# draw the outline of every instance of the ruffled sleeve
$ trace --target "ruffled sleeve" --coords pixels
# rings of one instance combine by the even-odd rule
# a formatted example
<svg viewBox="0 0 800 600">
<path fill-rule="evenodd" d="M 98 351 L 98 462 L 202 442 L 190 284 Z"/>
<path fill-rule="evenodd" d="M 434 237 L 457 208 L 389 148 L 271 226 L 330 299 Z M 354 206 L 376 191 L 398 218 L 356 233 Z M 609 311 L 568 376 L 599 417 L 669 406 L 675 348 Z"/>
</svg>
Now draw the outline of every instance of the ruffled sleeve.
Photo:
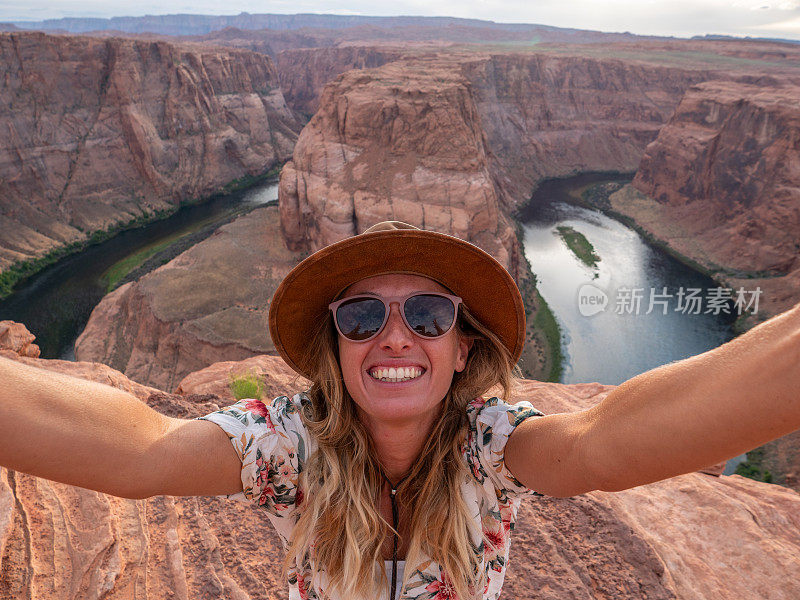
<svg viewBox="0 0 800 600">
<path fill-rule="evenodd" d="M 494 485 L 499 500 L 506 501 L 511 498 L 525 496 L 542 495 L 522 485 L 506 467 L 504 461 L 504 450 L 509 437 L 516 427 L 527 418 L 544 415 L 525 400 L 514 404 L 509 404 L 499 398 L 493 397 L 487 400 L 479 398 L 470 403 L 467 409 L 469 424 L 469 432 L 465 456 L 473 476 L 483 486 L 487 480 Z"/>
<path fill-rule="evenodd" d="M 285 396 L 278 397 L 267 404 L 258 400 L 248 399 L 196 419 L 211 421 L 223 429 L 228 436 L 242 463 L 241 477 L 243 488 L 242 492 L 225 496 L 227 498 L 256 504 L 275 517 L 288 516 L 302 499 L 297 488 L 299 475 L 311 450 L 308 432 L 300 417 L 302 395 L 298 394 L 291 399 Z"/>
</svg>

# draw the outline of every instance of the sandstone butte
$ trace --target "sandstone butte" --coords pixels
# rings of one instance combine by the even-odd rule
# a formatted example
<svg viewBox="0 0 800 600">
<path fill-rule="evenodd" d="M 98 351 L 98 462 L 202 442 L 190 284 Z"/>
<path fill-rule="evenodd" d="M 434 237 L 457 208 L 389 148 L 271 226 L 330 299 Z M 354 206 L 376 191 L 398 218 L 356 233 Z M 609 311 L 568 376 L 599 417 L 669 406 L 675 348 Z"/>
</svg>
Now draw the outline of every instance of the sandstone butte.
<svg viewBox="0 0 800 600">
<path fill-rule="evenodd" d="M 269 57 L 249 51 L 162 42 L 47 35 L 39 33 L 0 33 L 0 60 L 5 70 L 0 95 L 0 226 L 0 270 L 17 261 L 37 257 L 57 247 L 88 238 L 92 233 L 176 207 L 181 202 L 202 199 L 234 181 L 259 175 L 290 157 L 300 127 L 282 96 L 275 67 Z"/>
<path fill-rule="evenodd" d="M 735 476 L 720 476 L 707 473 L 693 473 L 618 493 L 593 492 L 566 499 L 544 497 L 525 501 L 518 513 L 503 598 L 558 600 L 598 598 L 622 599 L 795 600 L 800 594 L 800 496 L 796 491 Z M 0 468 L 0 598 L 42 600 L 67 597 L 121 599 L 205 598 L 284 599 L 287 585 L 280 578 L 281 543 L 265 517 L 255 508 L 219 497 L 159 497 L 130 501 Z M 303 384 L 278 357 L 262 356 L 216 364 L 186 377 L 172 394 L 136 383 L 104 364 L 37 359 L 32 336 L 21 324 L 0 322 L 0 355 L 45 369 L 88 379 L 123 388 L 163 414 L 184 418 L 202 415 L 234 402 L 225 386 L 230 373 L 257 372 L 265 377 L 271 395 L 303 390 Z M 597 384 L 567 385 L 522 380 L 515 397 L 528 399 L 546 413 L 581 410 L 603 399 L 614 387 Z"/>
</svg>

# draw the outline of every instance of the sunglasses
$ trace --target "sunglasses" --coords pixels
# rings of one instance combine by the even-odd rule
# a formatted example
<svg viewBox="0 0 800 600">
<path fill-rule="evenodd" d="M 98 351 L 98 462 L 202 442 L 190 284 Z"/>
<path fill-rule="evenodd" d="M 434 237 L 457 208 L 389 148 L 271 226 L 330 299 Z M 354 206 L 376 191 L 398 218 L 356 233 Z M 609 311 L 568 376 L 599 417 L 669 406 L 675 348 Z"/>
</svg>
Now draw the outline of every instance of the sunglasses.
<svg viewBox="0 0 800 600">
<path fill-rule="evenodd" d="M 348 297 L 331 303 L 329 307 L 333 314 L 336 328 L 341 335 L 351 341 L 364 342 L 371 340 L 383 330 L 390 313 L 390 304 L 396 302 L 400 304 L 400 314 L 408 329 L 420 337 L 426 339 L 438 338 L 448 332 L 455 322 L 459 306 L 462 302 L 461 297 L 433 292 L 417 293 L 390 298 L 370 295 L 360 295 Z"/>
</svg>

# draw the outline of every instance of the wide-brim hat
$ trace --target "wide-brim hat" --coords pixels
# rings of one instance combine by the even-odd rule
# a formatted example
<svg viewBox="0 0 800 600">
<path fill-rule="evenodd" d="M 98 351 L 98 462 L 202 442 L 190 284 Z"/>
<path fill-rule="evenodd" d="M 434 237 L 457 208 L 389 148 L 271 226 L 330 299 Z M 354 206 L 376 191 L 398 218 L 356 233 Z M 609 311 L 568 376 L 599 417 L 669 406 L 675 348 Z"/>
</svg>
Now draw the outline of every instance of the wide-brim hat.
<svg viewBox="0 0 800 600">
<path fill-rule="evenodd" d="M 390 273 L 419 274 L 434 280 L 462 298 L 463 303 L 480 322 L 496 334 L 510 353 L 515 363 L 521 355 L 525 330 L 525 312 L 519 289 L 511 276 L 497 260 L 473 244 L 449 235 L 423 230 L 398 221 L 386 221 L 375 225 L 364 232 L 321 249 L 299 263 L 282 281 L 273 296 L 269 311 L 269 326 L 271 338 L 278 353 L 297 372 L 309 379 L 314 369 L 309 350 L 312 338 L 327 315 L 329 305 L 350 285 L 365 278 Z"/>
</svg>

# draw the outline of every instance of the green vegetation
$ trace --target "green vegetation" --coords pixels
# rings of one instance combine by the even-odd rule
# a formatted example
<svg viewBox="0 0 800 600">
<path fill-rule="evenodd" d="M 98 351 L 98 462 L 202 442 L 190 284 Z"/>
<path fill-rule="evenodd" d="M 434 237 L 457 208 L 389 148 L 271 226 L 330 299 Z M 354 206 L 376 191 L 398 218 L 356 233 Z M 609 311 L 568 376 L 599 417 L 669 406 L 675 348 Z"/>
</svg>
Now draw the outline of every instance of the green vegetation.
<svg viewBox="0 0 800 600">
<path fill-rule="evenodd" d="M 125 276 L 134 269 L 142 264 L 149 258 L 167 247 L 182 236 L 182 233 L 168 238 L 158 243 L 150 245 L 116 263 L 103 274 L 102 278 L 106 285 L 106 293 L 111 292 Z"/>
<path fill-rule="evenodd" d="M 595 268 L 600 260 L 600 258 L 596 253 L 593 246 L 584 235 L 571 227 L 562 225 L 556 228 L 559 234 L 562 239 L 577 258 L 586 265 L 591 268 Z"/>
<path fill-rule="evenodd" d="M 735 472 L 737 474 L 754 480 L 768 483 L 772 483 L 773 478 L 771 472 L 764 469 L 763 463 L 764 455 L 764 447 L 759 447 L 747 453 L 747 459 L 738 465 Z"/>
<path fill-rule="evenodd" d="M 534 287 L 534 292 L 536 296 L 537 306 L 536 314 L 533 320 L 533 326 L 543 334 L 551 353 L 551 367 L 546 380 L 552 382 L 560 382 L 563 369 L 563 355 L 561 345 L 561 332 L 554 315 L 543 297 L 539 294 L 538 289 Z"/>
<path fill-rule="evenodd" d="M 244 399 L 261 399 L 265 390 L 263 379 L 254 370 L 246 373 L 236 375 L 232 374 L 230 376 L 229 387 L 234 398 L 238 401 Z"/>
<path fill-rule="evenodd" d="M 127 222 L 114 225 L 104 230 L 97 230 L 91 233 L 86 239 L 55 248 L 40 257 L 15 262 L 0 274 L 0 299 L 4 299 L 12 293 L 15 286 L 20 282 L 69 255 L 77 253 L 92 245 L 98 244 L 107 240 L 122 231 L 143 226 L 153 221 L 167 217 L 175 211 L 170 209 L 149 213 L 145 212 Z"/>
</svg>

